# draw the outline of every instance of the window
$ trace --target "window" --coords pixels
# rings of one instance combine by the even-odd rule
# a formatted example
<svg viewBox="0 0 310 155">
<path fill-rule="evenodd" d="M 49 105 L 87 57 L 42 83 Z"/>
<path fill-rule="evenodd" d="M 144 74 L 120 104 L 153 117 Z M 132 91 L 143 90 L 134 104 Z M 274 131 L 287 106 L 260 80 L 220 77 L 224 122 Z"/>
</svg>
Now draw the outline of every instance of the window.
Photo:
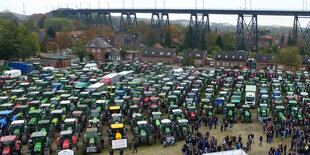
<svg viewBox="0 0 310 155">
<path fill-rule="evenodd" d="M 225 66 L 225 62 L 223 60 L 222 65 L 223 66 Z"/>
<path fill-rule="evenodd" d="M 152 55 L 156 54 L 154 53 L 156 52 L 152 52 Z"/>
<path fill-rule="evenodd" d="M 200 54 L 196 54 L 196 57 L 200 57 Z"/>
<path fill-rule="evenodd" d="M 154 59 L 151 59 L 150 62 L 153 63 L 154 63 Z"/>
<path fill-rule="evenodd" d="M 100 59 L 101 59 L 101 55 L 98 55 L 97 58 Z"/>
<path fill-rule="evenodd" d="M 169 52 L 166 54 L 169 56 L 172 54 Z"/>
<path fill-rule="evenodd" d="M 229 66 L 229 62 L 226 62 L 226 66 Z"/>
<path fill-rule="evenodd" d="M 163 55 L 163 52 L 160 52 L 160 55 Z"/>
<path fill-rule="evenodd" d="M 163 60 L 162 59 L 158 59 L 158 63 L 163 63 Z"/>
<path fill-rule="evenodd" d="M 220 63 L 218 62 L 215 64 L 218 66 L 220 66 Z"/>
<path fill-rule="evenodd" d="M 99 52 L 101 52 L 101 49 L 99 48 L 96 50 Z"/>
<path fill-rule="evenodd" d="M 131 54 L 127 54 L 126 57 L 126 58 L 131 59 L 132 58 Z"/>
<path fill-rule="evenodd" d="M 92 52 L 95 52 L 96 51 L 95 48 L 92 48 Z"/>
<path fill-rule="evenodd" d="M 147 63 L 149 61 L 145 58 L 144 57 L 144 62 Z"/>
<path fill-rule="evenodd" d="M 243 67 L 243 62 L 240 62 L 240 67 Z"/>
<path fill-rule="evenodd" d="M 225 55 L 225 59 L 226 58 L 229 56 Z"/>
<path fill-rule="evenodd" d="M 264 68 L 266 66 L 264 64 L 260 64 L 259 67 L 260 68 Z"/>
<path fill-rule="evenodd" d="M 233 60 L 235 57 L 236 56 L 232 56 Z"/>
<path fill-rule="evenodd" d="M 90 50 L 90 48 L 87 48 L 88 53 Z"/>
</svg>

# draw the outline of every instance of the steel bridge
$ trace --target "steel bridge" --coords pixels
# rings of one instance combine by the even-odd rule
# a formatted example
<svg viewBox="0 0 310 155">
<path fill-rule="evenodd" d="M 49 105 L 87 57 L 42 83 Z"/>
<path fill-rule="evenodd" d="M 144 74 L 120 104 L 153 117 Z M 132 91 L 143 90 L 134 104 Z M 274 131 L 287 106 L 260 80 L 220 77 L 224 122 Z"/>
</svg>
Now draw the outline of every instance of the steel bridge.
<svg viewBox="0 0 310 155">
<path fill-rule="evenodd" d="M 129 25 L 138 25 L 136 14 L 143 13 L 151 14 L 151 26 L 155 29 L 161 29 L 166 26 L 170 25 L 169 18 L 169 14 L 190 14 L 190 27 L 195 29 L 198 32 L 200 40 L 206 33 L 210 32 L 210 27 L 209 14 L 234 15 L 238 15 L 237 23 L 237 27 L 235 35 L 235 50 L 241 49 L 251 51 L 258 51 L 258 16 L 289 16 L 294 17 L 293 28 L 292 27 L 293 34 L 292 36 L 295 41 L 300 41 L 305 49 L 309 52 L 310 48 L 310 11 L 296 11 L 274 10 L 227 10 L 205 9 L 76 9 L 78 10 L 70 9 L 60 9 L 50 12 L 53 17 L 59 16 L 83 22 L 85 24 L 91 24 L 99 26 L 107 25 L 113 28 L 113 24 L 111 18 L 112 13 L 120 13 L 120 27 L 119 31 L 126 31 Z M 303 18 L 308 18 L 308 24 L 303 26 L 298 21 Z"/>
</svg>

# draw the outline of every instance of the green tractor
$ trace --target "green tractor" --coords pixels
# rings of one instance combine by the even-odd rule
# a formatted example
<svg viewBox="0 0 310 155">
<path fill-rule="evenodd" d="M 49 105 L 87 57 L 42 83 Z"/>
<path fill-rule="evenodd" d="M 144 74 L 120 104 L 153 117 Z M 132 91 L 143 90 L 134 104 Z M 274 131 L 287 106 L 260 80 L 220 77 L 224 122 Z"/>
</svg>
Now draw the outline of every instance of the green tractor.
<svg viewBox="0 0 310 155">
<path fill-rule="evenodd" d="M 215 114 L 215 108 L 214 107 L 210 105 L 210 106 L 205 105 L 203 110 L 203 114 L 205 114 L 210 118 L 214 116 Z"/>
<path fill-rule="evenodd" d="M 74 150 L 72 151 L 76 154 L 77 149 L 78 145 L 78 137 L 74 134 L 72 130 L 65 130 L 60 132 L 60 136 L 56 139 L 57 149 L 56 154 L 57 154 L 62 150 L 69 149 Z"/>
<path fill-rule="evenodd" d="M 276 106 L 275 113 L 275 120 L 276 118 L 278 122 L 282 122 L 282 121 L 286 120 L 285 113 L 285 107 L 283 106 Z"/>
<path fill-rule="evenodd" d="M 54 126 L 56 129 L 60 130 L 60 126 L 65 119 L 65 114 L 63 110 L 61 109 L 59 110 L 53 110 L 51 113 L 51 122 Z"/>
<path fill-rule="evenodd" d="M 268 120 L 270 117 L 270 113 L 269 108 L 267 104 L 260 104 L 257 110 L 257 112 L 258 122 L 263 123 L 263 120 Z"/>
<path fill-rule="evenodd" d="M 28 149 L 27 154 L 32 155 L 49 155 L 51 151 L 51 139 L 48 137 L 46 132 L 33 132 L 31 135 L 28 146 Z"/>
<path fill-rule="evenodd" d="M 43 104 L 48 103 L 48 102 L 51 98 L 55 96 L 55 92 L 51 91 L 45 91 L 47 92 L 43 92 L 43 100 L 41 100 L 41 104 Z"/>
<path fill-rule="evenodd" d="M 291 120 L 295 120 L 293 121 L 297 124 L 295 125 L 302 125 L 303 121 L 304 121 L 303 116 L 303 109 L 301 108 L 296 107 L 292 109 L 290 117 Z"/>
<path fill-rule="evenodd" d="M 169 95 L 166 101 L 166 112 L 168 112 L 170 106 L 177 105 L 178 103 L 178 99 L 176 95 Z"/>
<path fill-rule="evenodd" d="M 137 124 L 138 125 L 134 128 L 133 133 L 135 141 L 136 142 L 139 144 L 141 144 L 146 143 L 151 145 L 152 143 L 153 145 L 153 129 L 152 127 L 150 128 L 147 122 L 148 121 L 138 121 Z"/>
<path fill-rule="evenodd" d="M 187 119 L 178 119 L 176 122 L 175 127 L 178 139 L 180 140 L 183 139 L 190 134 L 190 132 L 189 123 Z"/>
<path fill-rule="evenodd" d="M 132 129 L 136 126 L 138 121 L 140 121 L 144 120 L 143 115 L 139 113 L 135 113 L 132 115 L 132 119 L 128 121 L 130 121 L 131 130 L 134 130 Z"/>
<path fill-rule="evenodd" d="M 180 119 L 185 119 L 185 117 L 182 110 L 180 109 L 173 109 L 171 114 L 169 116 L 170 120 L 174 122 L 175 122 Z"/>
<path fill-rule="evenodd" d="M 38 121 L 44 118 L 43 113 L 42 114 L 43 110 L 41 109 L 37 109 L 35 110 L 30 110 L 28 114 L 29 118 L 28 121 L 29 119 L 28 123 L 30 130 L 30 132 L 34 132 L 37 125 Z"/>
<path fill-rule="evenodd" d="M 29 136 L 30 136 L 30 132 L 28 126 L 26 125 L 24 120 L 16 120 L 12 122 L 9 128 L 9 131 L 10 135 L 17 135 L 18 137 L 18 139 L 22 140 L 22 142 L 24 145 L 27 144 Z"/>
<path fill-rule="evenodd" d="M 238 116 L 237 109 L 235 104 L 227 104 L 225 108 L 224 109 L 224 118 L 228 121 L 229 121 L 233 120 L 233 122 L 237 122 Z"/>
<path fill-rule="evenodd" d="M 252 113 L 251 115 L 251 110 L 249 105 L 243 105 L 241 111 L 240 111 L 242 119 L 242 122 L 251 122 L 252 120 L 251 119 Z"/>
<path fill-rule="evenodd" d="M 177 134 L 175 134 L 175 129 L 173 127 L 171 120 L 167 119 L 163 119 L 161 120 L 160 133 L 160 140 L 162 141 L 164 137 L 173 137 Z"/>
<path fill-rule="evenodd" d="M 21 105 L 15 108 L 15 112 L 17 117 L 15 118 L 18 120 L 23 120 L 27 121 L 29 109 L 29 106 L 27 105 Z"/>
<path fill-rule="evenodd" d="M 159 138 L 159 135 L 160 131 L 159 133 L 162 117 L 162 113 L 160 112 L 152 112 L 152 114 L 149 118 L 150 123 L 151 123 L 154 128 L 154 132 L 156 132 L 156 134 Z"/>
<path fill-rule="evenodd" d="M 50 120 L 41 120 L 37 123 L 36 130 L 38 132 L 46 132 L 50 139 L 51 138 L 54 136 L 54 126 L 51 122 Z"/>
</svg>

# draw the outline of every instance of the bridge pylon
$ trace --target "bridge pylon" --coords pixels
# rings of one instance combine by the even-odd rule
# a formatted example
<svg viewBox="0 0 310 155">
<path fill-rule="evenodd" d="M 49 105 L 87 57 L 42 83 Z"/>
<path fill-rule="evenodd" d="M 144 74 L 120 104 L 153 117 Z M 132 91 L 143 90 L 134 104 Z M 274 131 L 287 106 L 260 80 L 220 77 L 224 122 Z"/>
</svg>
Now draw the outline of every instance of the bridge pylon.
<svg viewBox="0 0 310 155">
<path fill-rule="evenodd" d="M 109 12 L 101 12 L 97 14 L 97 26 L 103 27 L 104 26 L 108 26 L 113 29 L 113 25 L 111 15 Z"/>
<path fill-rule="evenodd" d="M 253 51 L 258 52 L 258 30 L 257 15 L 255 14 L 247 16 L 246 16 L 243 14 L 239 14 L 238 17 L 237 24 L 237 28 L 235 36 L 235 50 L 245 50 L 250 52 Z M 250 20 L 247 24 L 246 18 L 250 18 Z"/>
<path fill-rule="evenodd" d="M 137 26 L 138 24 L 137 20 L 136 13 L 127 12 L 123 12 L 121 13 L 120 22 L 120 27 L 119 31 L 122 32 L 126 32 L 128 28 L 128 26 L 133 25 Z"/>
<path fill-rule="evenodd" d="M 209 14 L 205 14 L 205 13 L 203 14 L 191 13 L 190 22 L 190 27 L 194 29 L 193 30 L 197 32 L 199 40 L 199 47 L 201 47 L 202 39 L 205 35 L 205 34 L 210 32 L 210 31 Z"/>
<path fill-rule="evenodd" d="M 293 40 L 296 44 L 296 46 L 301 45 L 302 45 L 305 51 L 306 51 L 308 55 L 310 51 L 310 17 L 308 16 L 300 16 L 296 15 L 294 16 L 293 33 L 292 38 Z M 306 21 L 307 25 L 303 25 L 305 24 L 300 22 L 301 18 L 305 23 Z"/>
</svg>

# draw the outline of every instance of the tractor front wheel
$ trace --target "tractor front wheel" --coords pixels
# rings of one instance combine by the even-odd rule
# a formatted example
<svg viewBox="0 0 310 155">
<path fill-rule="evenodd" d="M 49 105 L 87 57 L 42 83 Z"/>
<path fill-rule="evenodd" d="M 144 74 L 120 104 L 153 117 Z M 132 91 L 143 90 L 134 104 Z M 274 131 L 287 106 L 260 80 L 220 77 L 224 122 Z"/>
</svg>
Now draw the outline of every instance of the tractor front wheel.
<svg viewBox="0 0 310 155">
<path fill-rule="evenodd" d="M 28 140 L 27 139 L 27 135 L 23 135 L 22 138 L 22 143 L 23 145 L 27 144 Z"/>
</svg>

